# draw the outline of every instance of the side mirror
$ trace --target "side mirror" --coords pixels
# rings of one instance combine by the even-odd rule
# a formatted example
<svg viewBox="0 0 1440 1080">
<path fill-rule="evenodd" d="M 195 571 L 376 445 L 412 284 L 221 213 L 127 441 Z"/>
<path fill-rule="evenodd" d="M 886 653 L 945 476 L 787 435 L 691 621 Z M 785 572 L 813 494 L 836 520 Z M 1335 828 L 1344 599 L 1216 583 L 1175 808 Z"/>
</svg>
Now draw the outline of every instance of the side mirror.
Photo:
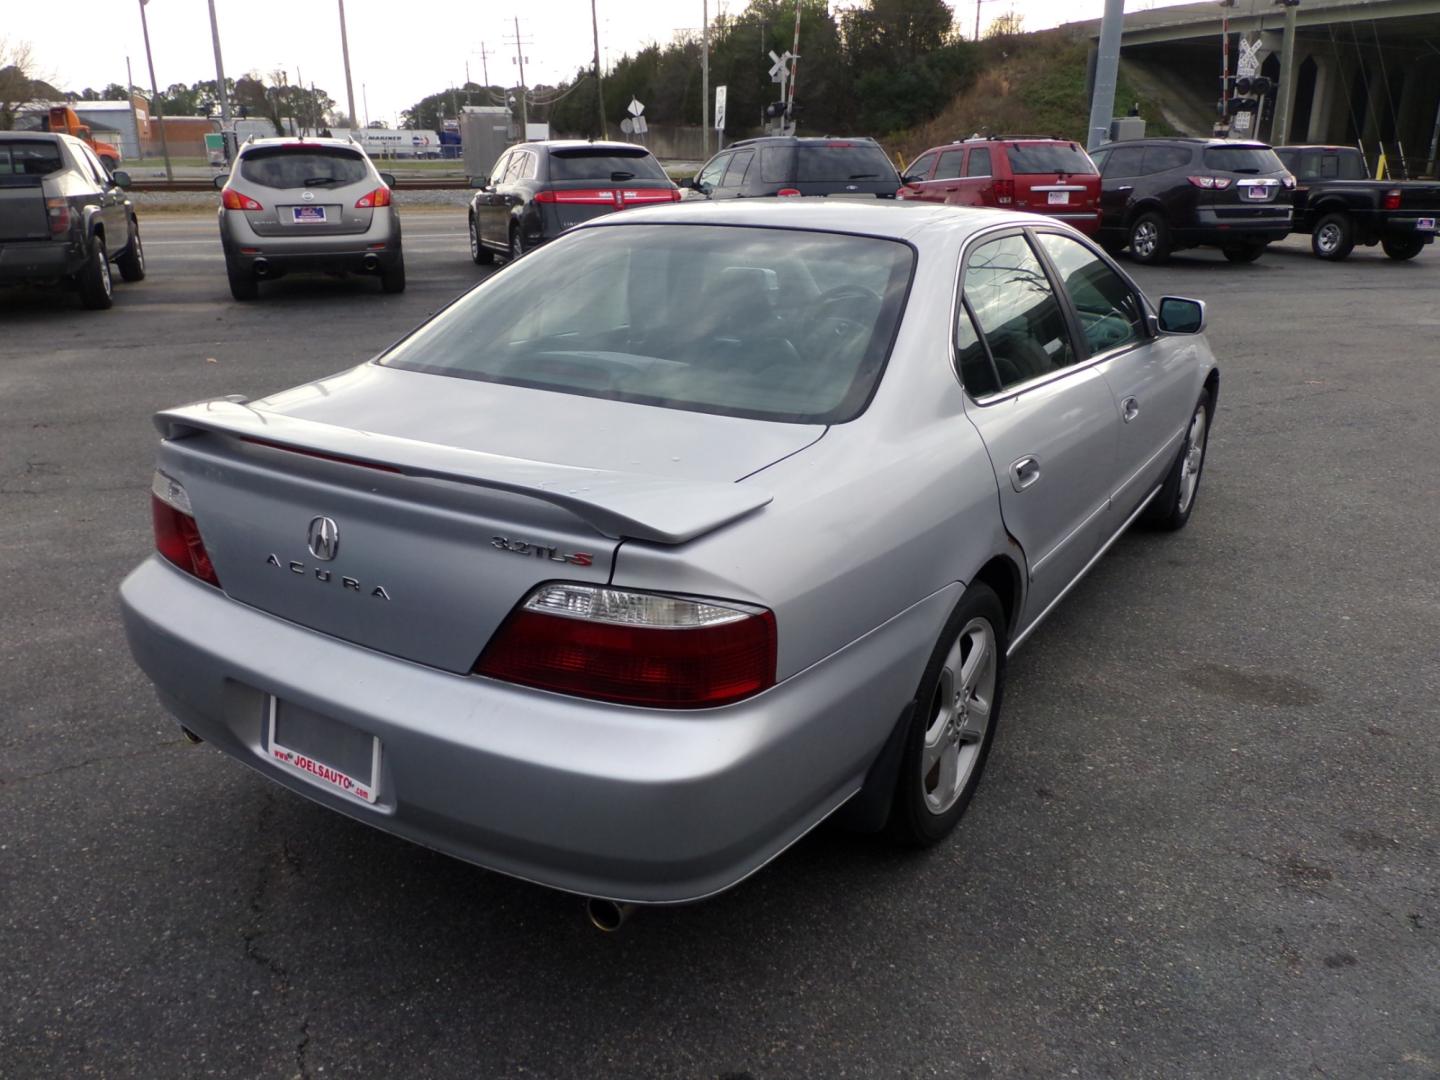
<svg viewBox="0 0 1440 1080">
<path fill-rule="evenodd" d="M 1175 334 L 1197 334 L 1203 332 L 1206 322 L 1206 311 L 1204 302 L 1199 300 L 1170 296 L 1165 296 L 1160 301 L 1158 311 L 1158 325 L 1161 332 Z"/>
<path fill-rule="evenodd" d="M 910 186 L 920 182 L 923 182 L 925 178 L 921 175 L 917 174 L 903 174 L 901 177 L 901 183 L 906 186 Z"/>
<path fill-rule="evenodd" d="M 217 174 L 213 178 L 213 186 L 218 190 L 223 189 L 228 182 L 229 177 L 228 173 Z"/>
<path fill-rule="evenodd" d="M 132 182 L 129 173 L 123 170 L 115 170 L 111 175 L 111 179 L 114 185 L 122 189 L 130 189 Z"/>
<path fill-rule="evenodd" d="M 393 174 L 386 172 L 380 172 L 379 176 L 382 182 L 392 189 L 396 187 L 397 181 Z"/>
</svg>

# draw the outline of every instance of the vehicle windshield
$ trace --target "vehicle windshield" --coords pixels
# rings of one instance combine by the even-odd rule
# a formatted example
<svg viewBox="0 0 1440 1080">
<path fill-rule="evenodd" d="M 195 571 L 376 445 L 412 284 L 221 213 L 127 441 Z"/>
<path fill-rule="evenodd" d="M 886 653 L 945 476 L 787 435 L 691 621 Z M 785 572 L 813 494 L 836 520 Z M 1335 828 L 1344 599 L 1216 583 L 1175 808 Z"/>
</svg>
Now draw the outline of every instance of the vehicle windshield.
<svg viewBox="0 0 1440 1080">
<path fill-rule="evenodd" d="M 887 239 L 785 229 L 655 224 L 580 229 L 506 267 L 385 355 L 380 363 L 401 369 L 677 409 L 797 423 L 844 422 L 862 411 L 880 377 L 899 321 L 915 258 L 909 245 Z"/>
<path fill-rule="evenodd" d="M 1020 143 L 1007 146 L 1007 154 L 1012 173 L 1019 175 L 1044 174 L 1094 174 L 1098 171 L 1086 152 L 1074 143 Z"/>
<path fill-rule="evenodd" d="M 243 154 L 240 161 L 240 175 L 245 180 L 266 187 L 284 189 L 308 187 L 341 186 L 361 182 L 367 178 L 368 170 L 365 159 L 359 152 L 341 148 L 285 146 L 253 149 Z"/>
<path fill-rule="evenodd" d="M 1206 169 L 1251 175 L 1286 171 L 1274 151 L 1267 147 L 1227 146 L 1211 146 L 1203 151 L 1203 162 Z"/>
<path fill-rule="evenodd" d="M 550 179 L 558 181 L 585 180 L 611 182 L 620 174 L 629 174 L 624 179 L 667 180 L 667 174 L 652 155 L 644 151 L 590 150 L 553 150 L 550 155 Z"/>
<path fill-rule="evenodd" d="M 884 152 L 875 144 L 838 141 L 824 144 L 799 144 L 795 149 L 794 181 L 799 182 L 890 181 L 898 178 L 895 168 Z"/>
<path fill-rule="evenodd" d="M 11 140 L 0 142 L 0 186 L 32 186 L 38 183 L 39 178 L 64 168 L 59 146 L 52 141 Z"/>
</svg>

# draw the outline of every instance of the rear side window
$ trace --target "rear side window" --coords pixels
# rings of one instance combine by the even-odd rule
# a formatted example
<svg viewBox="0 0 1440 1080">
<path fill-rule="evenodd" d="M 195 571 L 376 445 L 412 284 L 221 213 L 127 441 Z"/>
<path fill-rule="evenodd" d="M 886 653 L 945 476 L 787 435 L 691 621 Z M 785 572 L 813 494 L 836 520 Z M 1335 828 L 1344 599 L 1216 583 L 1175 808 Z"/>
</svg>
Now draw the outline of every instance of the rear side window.
<svg viewBox="0 0 1440 1080">
<path fill-rule="evenodd" d="M 1253 175 L 1283 171 L 1283 166 L 1273 150 L 1266 147 L 1227 146 L 1212 146 L 1204 148 L 1203 157 L 1204 167 L 1211 170 Z"/>
<path fill-rule="evenodd" d="M 1007 145 L 1006 151 L 1012 173 L 1017 175 L 1054 174 L 1095 174 L 1097 170 L 1088 155 L 1076 143 L 1021 143 Z"/>
<path fill-rule="evenodd" d="M 801 144 L 796 149 L 796 171 L 795 178 L 797 182 L 823 182 L 865 180 L 885 180 L 897 177 L 894 167 L 886 155 L 878 146 L 868 143 L 835 142 L 821 145 Z"/>
<path fill-rule="evenodd" d="M 962 176 L 964 150 L 952 150 L 943 152 L 939 158 L 939 163 L 934 176 L 936 180 L 956 178 Z"/>
<path fill-rule="evenodd" d="M 240 163 L 240 176 L 249 182 L 268 187 L 283 189 L 324 186 L 342 186 L 361 182 L 367 179 L 369 172 L 365 158 L 358 152 L 340 148 L 308 147 L 286 147 L 254 149 L 242 155 Z"/>
<path fill-rule="evenodd" d="M 964 295 L 988 346 L 1003 389 L 1053 373 L 1075 363 L 1077 359 L 1063 312 L 1036 254 L 1022 235 L 1015 235 L 987 242 L 974 249 L 968 258 L 964 280 Z"/>
<path fill-rule="evenodd" d="M 1191 159 L 1191 151 L 1187 148 L 1175 146 L 1149 146 L 1144 149 L 1142 164 L 1142 175 L 1151 175 L 1187 166 Z"/>
<path fill-rule="evenodd" d="M 645 151 L 591 150 L 582 148 L 574 150 L 552 150 L 550 156 L 550 179 L 557 181 L 586 180 L 616 182 L 631 179 L 666 180 L 667 176 L 654 157 Z"/>
<path fill-rule="evenodd" d="M 767 146 L 761 148 L 760 157 L 761 179 L 763 183 L 790 183 L 794 162 L 793 147 L 783 146 Z"/>
<path fill-rule="evenodd" d="M 1089 351 L 1096 354 L 1125 346 L 1141 339 L 1144 334 L 1143 313 L 1138 299 L 1119 274 L 1085 246 L 1069 237 L 1043 232 L 1039 238 L 1076 310 Z"/>
<path fill-rule="evenodd" d="M 1105 163 L 1103 177 L 1132 177 L 1140 174 L 1143 152 L 1143 147 L 1120 147 L 1110 153 Z"/>
<path fill-rule="evenodd" d="M 48 141 L 0 141 L 0 186 L 33 186 L 34 180 L 60 170 L 64 164 L 58 144 Z"/>
<path fill-rule="evenodd" d="M 970 176 L 986 177 L 992 175 L 992 169 L 991 152 L 989 148 L 974 148 L 970 150 L 965 175 Z"/>
</svg>

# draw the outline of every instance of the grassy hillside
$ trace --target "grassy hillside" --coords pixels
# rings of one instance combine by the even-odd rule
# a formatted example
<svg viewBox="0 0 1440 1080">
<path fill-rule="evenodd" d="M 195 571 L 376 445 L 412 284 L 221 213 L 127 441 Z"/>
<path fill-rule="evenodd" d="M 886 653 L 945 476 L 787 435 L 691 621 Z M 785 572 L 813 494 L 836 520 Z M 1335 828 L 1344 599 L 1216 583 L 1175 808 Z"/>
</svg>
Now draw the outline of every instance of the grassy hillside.
<svg viewBox="0 0 1440 1080">
<path fill-rule="evenodd" d="M 884 142 L 893 154 L 897 152 L 908 162 L 926 148 L 978 134 L 1015 133 L 1058 136 L 1084 141 L 1088 126 L 1089 104 L 1086 94 L 1086 75 L 1089 44 L 1059 31 L 1047 31 L 987 42 L 986 65 L 970 89 L 956 98 L 936 119 L 913 130 L 893 134 Z M 1139 98 L 1122 71 L 1117 88 L 1115 113 L 1123 116 L 1138 99 L 1149 135 L 1174 134 L 1154 104 Z"/>
</svg>

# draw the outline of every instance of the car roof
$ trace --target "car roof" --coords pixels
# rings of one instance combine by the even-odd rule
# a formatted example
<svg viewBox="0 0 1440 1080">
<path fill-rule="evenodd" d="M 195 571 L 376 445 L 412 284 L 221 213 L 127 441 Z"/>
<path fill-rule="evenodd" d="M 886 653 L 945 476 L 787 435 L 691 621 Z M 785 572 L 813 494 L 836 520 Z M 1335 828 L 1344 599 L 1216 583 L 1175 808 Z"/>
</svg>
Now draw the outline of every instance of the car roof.
<svg viewBox="0 0 1440 1080">
<path fill-rule="evenodd" d="M 0 137 L 8 141 L 12 140 L 31 141 L 56 141 L 62 139 L 76 140 L 67 134 L 58 132 L 19 130 L 4 130 L 0 132 Z"/>
<path fill-rule="evenodd" d="M 578 149 L 640 151 L 649 154 L 648 148 L 637 144 L 615 141 L 596 141 L 576 139 L 566 140 L 534 140 L 516 144 L 509 149 L 544 149 L 551 150 Z"/>
<path fill-rule="evenodd" d="M 946 233 L 968 234 L 992 225 L 1057 225 L 1056 219 L 1042 215 L 987 208 L 949 206 L 912 200 L 861 200 L 800 198 L 677 202 L 653 207 L 642 207 L 594 219 L 576 229 L 647 223 L 743 226 L 850 233 L 912 242 Z"/>
<path fill-rule="evenodd" d="M 252 150 L 282 146 L 318 146 L 363 151 L 361 144 L 349 138 L 321 137 L 316 136 L 286 136 L 250 139 L 241 144 L 240 151 L 242 155 Z"/>
<path fill-rule="evenodd" d="M 869 136 L 813 136 L 809 137 L 789 136 L 758 136 L 750 138 L 736 140 L 722 149 L 730 149 L 737 146 L 770 145 L 826 145 L 834 143 L 867 143 L 879 146 L 877 140 Z"/>
<path fill-rule="evenodd" d="M 1357 147 L 1336 144 L 1285 144 L 1271 147 L 1276 150 L 1310 150 L 1331 151 L 1348 150 L 1360 153 Z"/>
<path fill-rule="evenodd" d="M 1106 150 L 1129 145 L 1168 145 L 1179 144 L 1204 147 L 1225 146 L 1255 149 L 1271 149 L 1270 144 L 1261 141 L 1249 140 L 1234 140 L 1219 138 L 1174 136 L 1113 140 L 1095 149 Z"/>
</svg>

